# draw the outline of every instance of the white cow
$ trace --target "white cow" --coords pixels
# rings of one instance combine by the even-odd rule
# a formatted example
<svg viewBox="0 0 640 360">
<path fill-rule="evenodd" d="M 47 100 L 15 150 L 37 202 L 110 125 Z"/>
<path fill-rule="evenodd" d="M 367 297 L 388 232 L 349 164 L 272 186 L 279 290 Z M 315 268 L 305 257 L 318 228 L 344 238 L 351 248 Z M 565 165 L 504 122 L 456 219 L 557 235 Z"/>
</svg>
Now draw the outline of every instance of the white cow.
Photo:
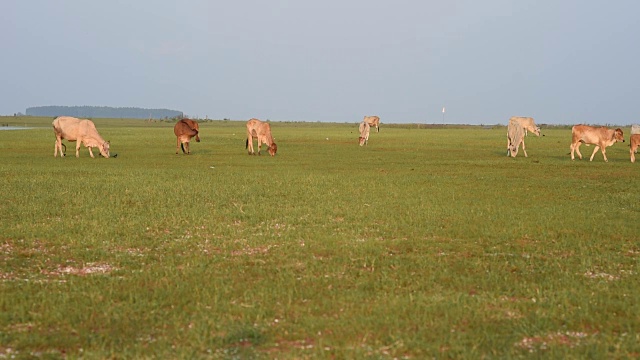
<svg viewBox="0 0 640 360">
<path fill-rule="evenodd" d="M 535 123 L 533 118 L 529 117 L 518 117 L 514 116 L 509 119 L 508 130 L 507 137 L 508 135 L 507 156 L 516 157 L 520 144 L 522 144 L 522 149 L 526 158 L 528 156 L 525 147 L 524 138 L 529 130 L 538 136 L 540 136 L 540 128 Z"/>
<path fill-rule="evenodd" d="M 254 155 L 253 139 L 257 138 L 258 156 L 260 153 L 262 144 L 267 145 L 269 154 L 274 157 L 277 152 L 277 146 L 271 132 L 270 125 L 268 122 L 264 122 L 254 118 L 253 118 L 246 122 L 247 134 L 246 147 L 249 155 Z"/>
<path fill-rule="evenodd" d="M 91 157 L 94 158 L 92 148 L 95 147 L 99 149 L 101 155 L 106 158 L 109 158 L 109 153 L 110 143 L 102 138 L 99 134 L 94 124 L 91 120 L 74 118 L 75 117 L 60 116 L 53 120 L 52 124 L 56 138 L 54 153 L 55 158 L 59 149 L 61 158 L 64 154 L 62 148 L 62 139 L 72 142 L 76 141 L 76 157 L 79 157 L 79 151 L 81 144 L 88 148 Z"/>
<path fill-rule="evenodd" d="M 375 127 L 378 133 L 379 131 L 380 118 L 377 116 L 364 116 L 364 117 L 363 121 L 367 122 L 371 127 Z"/>
<path fill-rule="evenodd" d="M 367 145 L 370 131 L 370 126 L 366 121 L 362 121 L 359 126 L 359 134 L 360 132 L 359 140 L 359 144 L 360 146 Z"/>
</svg>

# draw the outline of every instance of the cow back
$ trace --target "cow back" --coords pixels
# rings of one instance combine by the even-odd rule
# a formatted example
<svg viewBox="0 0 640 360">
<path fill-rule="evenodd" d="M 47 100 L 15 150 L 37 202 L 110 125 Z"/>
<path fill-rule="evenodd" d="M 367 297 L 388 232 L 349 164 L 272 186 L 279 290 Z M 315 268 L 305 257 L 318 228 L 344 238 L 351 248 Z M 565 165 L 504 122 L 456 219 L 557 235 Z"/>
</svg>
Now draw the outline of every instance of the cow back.
<svg viewBox="0 0 640 360">
<path fill-rule="evenodd" d="M 54 119 L 52 123 L 55 132 L 58 137 L 59 135 L 61 139 L 65 139 L 69 141 L 76 141 L 80 135 L 80 124 L 82 120 L 74 117 L 61 116 Z"/>
<path fill-rule="evenodd" d="M 197 135 L 199 132 L 199 126 L 197 122 L 190 119 L 183 119 L 178 121 L 174 127 L 174 134 L 178 137 L 184 136 L 188 136 L 192 137 Z"/>
</svg>

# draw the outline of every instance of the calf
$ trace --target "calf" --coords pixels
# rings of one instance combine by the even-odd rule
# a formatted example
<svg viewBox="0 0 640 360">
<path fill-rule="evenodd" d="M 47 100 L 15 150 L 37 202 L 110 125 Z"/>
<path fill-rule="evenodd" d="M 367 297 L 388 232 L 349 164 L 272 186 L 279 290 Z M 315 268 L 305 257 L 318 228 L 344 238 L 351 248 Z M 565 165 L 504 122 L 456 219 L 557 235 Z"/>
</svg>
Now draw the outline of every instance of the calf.
<svg viewBox="0 0 640 360">
<path fill-rule="evenodd" d="M 624 143 L 623 131 L 619 128 L 614 130 L 606 127 L 594 127 L 586 125 L 574 125 L 572 129 L 571 159 L 574 160 L 574 152 L 578 153 L 578 158 L 582 159 L 582 156 L 579 150 L 580 145 L 583 143 L 588 145 L 592 144 L 596 146 L 589 160 L 592 161 L 598 149 L 601 149 L 605 162 L 609 162 L 606 156 L 606 147 L 610 146 L 619 141 Z"/>
</svg>

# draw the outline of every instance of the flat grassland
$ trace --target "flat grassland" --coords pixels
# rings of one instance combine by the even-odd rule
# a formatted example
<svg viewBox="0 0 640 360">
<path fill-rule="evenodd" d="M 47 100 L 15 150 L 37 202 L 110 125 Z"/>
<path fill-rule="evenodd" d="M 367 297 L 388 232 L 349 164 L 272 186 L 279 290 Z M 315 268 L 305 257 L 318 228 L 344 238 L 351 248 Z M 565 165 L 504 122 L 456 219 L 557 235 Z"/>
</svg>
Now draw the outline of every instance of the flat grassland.
<svg viewBox="0 0 640 360">
<path fill-rule="evenodd" d="M 431 128 L 382 124 L 380 133 L 372 132 L 368 147 L 357 146 L 357 124 L 271 122 L 279 151 L 277 157 L 246 155 L 244 121 L 211 121 L 201 123 L 201 143 L 191 143 L 192 155 L 175 155 L 174 123 L 111 119 L 93 120 L 117 158 L 90 158 L 84 146 L 76 159 L 73 143 L 67 143 L 67 158 L 53 158 L 54 138 L 50 118 L 4 118 L 0 122 L 35 129 L 0 132 L 0 358 L 21 357 L 52 358 L 381 358 L 634 358 L 640 356 L 639 218 L 640 213 L 639 164 L 630 164 L 628 142 L 609 147 L 607 164 L 598 153 L 593 162 L 587 161 L 594 147 L 582 147 L 587 160 L 569 160 L 570 128 L 543 128 L 544 137 L 527 136 L 528 157 L 506 158 L 506 127 L 453 127 Z"/>
</svg>

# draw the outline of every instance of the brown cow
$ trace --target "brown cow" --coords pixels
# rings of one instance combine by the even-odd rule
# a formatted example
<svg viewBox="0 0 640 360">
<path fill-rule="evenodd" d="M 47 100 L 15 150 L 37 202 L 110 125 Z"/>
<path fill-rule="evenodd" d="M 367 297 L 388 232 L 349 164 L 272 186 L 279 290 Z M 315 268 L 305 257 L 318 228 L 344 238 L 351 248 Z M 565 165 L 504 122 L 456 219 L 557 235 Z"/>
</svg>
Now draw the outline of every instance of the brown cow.
<svg viewBox="0 0 640 360">
<path fill-rule="evenodd" d="M 88 148 L 91 157 L 94 158 L 92 148 L 95 147 L 99 149 L 101 155 L 106 158 L 109 158 L 110 143 L 102 138 L 97 131 L 95 125 L 91 120 L 85 119 L 80 119 L 73 117 L 61 116 L 54 119 L 52 123 L 56 139 L 54 150 L 54 157 L 56 157 L 59 149 L 61 157 L 66 156 L 62 149 L 63 144 L 61 140 L 65 139 L 71 142 L 76 142 L 76 157 L 79 157 L 79 151 L 81 144 Z"/>
<path fill-rule="evenodd" d="M 256 138 L 258 146 L 258 155 L 260 155 L 261 148 L 262 144 L 266 144 L 268 147 L 268 151 L 271 156 L 275 155 L 277 151 L 277 146 L 272 135 L 269 123 L 260 121 L 260 120 L 253 118 L 246 122 L 247 134 L 246 147 L 249 155 L 254 155 L 253 139 Z"/>
<path fill-rule="evenodd" d="M 637 150 L 640 145 L 640 134 L 632 134 L 630 138 L 630 154 L 631 162 L 634 163 L 635 161 L 635 154 Z"/>
<path fill-rule="evenodd" d="M 525 157 L 528 157 L 525 146 L 524 138 L 529 130 L 538 136 L 540 136 L 540 128 L 535 123 L 533 118 L 529 117 L 518 117 L 514 116 L 509 119 L 508 130 L 507 136 L 508 136 L 507 156 L 515 157 L 517 155 L 520 144 L 522 144 L 522 149 Z"/>
<path fill-rule="evenodd" d="M 359 139 L 359 145 L 362 146 L 368 144 L 368 140 L 370 131 L 370 126 L 366 121 L 362 121 L 359 126 L 359 130 L 360 134 Z"/>
<path fill-rule="evenodd" d="M 571 159 L 574 160 L 574 150 L 582 160 L 582 156 L 579 150 L 580 145 L 584 143 L 588 145 L 592 144 L 596 146 L 589 160 L 592 161 L 598 149 L 601 149 L 605 162 L 609 162 L 606 156 L 606 147 L 613 145 L 616 141 L 624 142 L 623 131 L 619 128 L 614 130 L 606 127 L 594 127 L 586 125 L 576 125 L 572 127 Z"/>
<path fill-rule="evenodd" d="M 379 132 L 379 128 L 380 118 L 377 116 L 364 116 L 364 117 L 363 121 L 368 123 L 370 126 L 374 126 L 377 130 L 377 132 Z"/>
<path fill-rule="evenodd" d="M 190 150 L 189 145 L 191 138 L 195 137 L 196 141 L 200 143 L 199 132 L 199 126 L 197 122 L 193 120 L 185 118 L 177 122 L 174 128 L 174 133 L 177 138 L 176 150 L 176 154 L 179 154 L 179 148 L 182 148 L 183 153 L 190 154 Z M 186 145 L 186 152 L 185 149 L 185 143 Z"/>
</svg>

